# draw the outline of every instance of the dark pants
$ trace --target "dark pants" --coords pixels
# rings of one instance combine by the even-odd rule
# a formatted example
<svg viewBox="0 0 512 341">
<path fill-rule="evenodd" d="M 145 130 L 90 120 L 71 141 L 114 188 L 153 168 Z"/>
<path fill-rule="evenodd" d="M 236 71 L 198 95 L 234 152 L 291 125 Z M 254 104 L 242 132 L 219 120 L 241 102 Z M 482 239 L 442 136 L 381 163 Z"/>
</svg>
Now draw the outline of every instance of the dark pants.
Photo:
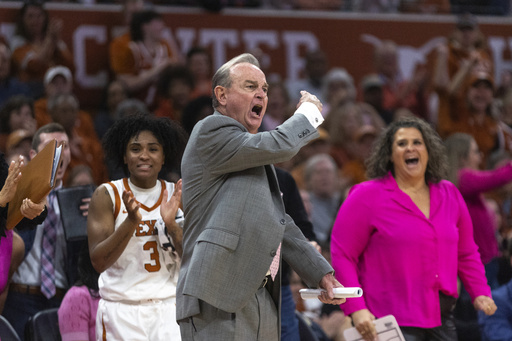
<svg viewBox="0 0 512 341">
<path fill-rule="evenodd" d="M 491 288 L 491 290 L 497 289 L 500 285 L 499 281 L 498 280 L 498 276 L 500 268 L 500 259 L 498 258 L 494 258 L 488 263 L 484 265 L 485 269 L 486 279 L 487 277 L 488 284 Z"/>
<path fill-rule="evenodd" d="M 453 312 L 456 302 L 456 298 L 440 293 L 441 321 L 442 325 L 438 327 L 432 328 L 402 327 L 400 328 L 404 336 L 406 341 L 457 341 L 457 334 Z"/>
<path fill-rule="evenodd" d="M 40 311 L 52 308 L 58 308 L 60 305 L 62 300 L 55 297 L 48 299 L 42 295 L 37 295 L 14 292 L 10 291 L 8 294 L 2 314 L 10 323 L 14 328 L 18 334 L 21 340 L 24 340 L 25 325 L 30 317 Z"/>
<path fill-rule="evenodd" d="M 299 322 L 295 312 L 296 308 L 295 302 L 293 299 L 292 293 L 289 285 L 281 287 L 281 341 L 295 341 L 300 340 L 299 329 Z"/>
</svg>

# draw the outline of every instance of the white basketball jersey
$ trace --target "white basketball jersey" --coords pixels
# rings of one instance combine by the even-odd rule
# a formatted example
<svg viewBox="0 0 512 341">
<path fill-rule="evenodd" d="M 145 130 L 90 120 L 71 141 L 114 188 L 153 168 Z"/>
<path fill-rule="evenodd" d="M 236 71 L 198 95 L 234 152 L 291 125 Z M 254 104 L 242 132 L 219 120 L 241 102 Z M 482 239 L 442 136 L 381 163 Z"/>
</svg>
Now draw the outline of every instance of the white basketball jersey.
<svg viewBox="0 0 512 341">
<path fill-rule="evenodd" d="M 163 196 L 163 192 L 167 187 L 169 199 L 174 191 L 174 184 L 160 179 L 153 188 L 147 189 L 135 187 L 128 179 L 124 178 L 103 185 L 108 191 L 113 203 L 113 212 L 115 220 L 115 228 L 118 228 L 128 215 L 121 197 L 124 190 L 131 191 L 140 205 L 140 212 L 142 216 L 142 220 L 119 259 L 110 267 L 101 274 L 99 280 L 99 292 L 102 298 L 111 301 L 136 301 L 151 299 L 163 299 L 175 297 L 180 261 L 176 253 L 171 251 L 165 251 L 160 245 L 155 224 L 160 217 L 160 206 Z M 179 210 L 177 216 L 177 221 L 182 227 L 183 217 L 183 212 Z"/>
</svg>

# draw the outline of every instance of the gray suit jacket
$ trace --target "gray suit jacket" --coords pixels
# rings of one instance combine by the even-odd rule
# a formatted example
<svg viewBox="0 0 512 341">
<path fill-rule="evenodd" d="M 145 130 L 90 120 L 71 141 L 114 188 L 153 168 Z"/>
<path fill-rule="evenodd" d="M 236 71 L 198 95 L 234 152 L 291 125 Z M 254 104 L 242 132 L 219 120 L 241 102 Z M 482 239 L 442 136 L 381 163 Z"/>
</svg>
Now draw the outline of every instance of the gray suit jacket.
<svg viewBox="0 0 512 341">
<path fill-rule="evenodd" d="M 327 261 L 310 245 L 294 222 L 285 212 L 273 164 L 288 160 L 298 152 L 300 148 L 319 135 L 304 115 L 295 115 L 273 131 L 252 134 L 242 125 L 234 119 L 216 112 L 211 116 L 205 118 L 196 125 L 189 139 L 182 162 L 183 202 L 185 215 L 184 234 L 184 250 L 177 290 L 177 321 L 199 314 L 198 298 L 224 311 L 234 313 L 244 306 L 258 289 L 272 261 L 278 247 L 282 241 L 281 255 L 310 287 L 316 287 L 323 276 L 333 270 Z M 279 307 L 280 276 L 272 296 Z"/>
</svg>

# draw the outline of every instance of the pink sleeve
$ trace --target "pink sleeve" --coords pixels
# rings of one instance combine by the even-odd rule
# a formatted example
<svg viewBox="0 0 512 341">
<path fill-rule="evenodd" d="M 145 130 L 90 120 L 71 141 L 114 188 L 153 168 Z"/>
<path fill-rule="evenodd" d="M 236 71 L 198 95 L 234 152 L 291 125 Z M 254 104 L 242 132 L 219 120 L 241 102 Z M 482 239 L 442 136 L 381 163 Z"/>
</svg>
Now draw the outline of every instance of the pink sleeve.
<svg viewBox="0 0 512 341">
<path fill-rule="evenodd" d="M 6 237 L 0 237 L 0 293 L 3 293 L 7 285 L 8 279 L 8 275 L 12 256 L 13 238 L 13 230 L 6 230 Z"/>
<path fill-rule="evenodd" d="M 91 319 L 95 322 L 95 316 L 91 316 L 91 297 L 88 290 L 85 286 L 72 286 L 66 294 L 58 311 L 59 323 L 59 327 L 62 339 L 64 341 L 89 340 L 89 326 Z"/>
<path fill-rule="evenodd" d="M 493 190 L 512 181 L 512 164 L 508 162 L 508 164 L 497 169 L 484 171 L 468 169 L 461 169 L 459 172 L 459 186 L 460 191 L 463 196 L 469 196 L 476 195 Z"/>
<path fill-rule="evenodd" d="M 470 215 L 465 202 L 462 196 L 457 189 L 453 186 L 455 200 L 457 200 L 460 208 L 459 217 L 457 224 L 459 232 L 458 255 L 458 274 L 470 296 L 473 299 L 481 295 L 491 296 L 490 288 L 487 284 L 484 267 L 481 261 L 477 246 L 474 240 L 473 231 L 473 227 Z"/>
<path fill-rule="evenodd" d="M 343 203 L 339 211 L 333 226 L 331 237 L 331 248 L 332 264 L 335 271 L 335 276 L 342 285 L 346 287 L 361 287 L 359 281 L 358 266 L 359 258 L 366 246 L 370 237 L 372 228 L 369 221 L 370 216 L 368 197 L 365 189 L 360 189 L 361 184 L 353 187 L 347 198 Z M 364 296 L 360 298 L 352 298 L 339 307 L 348 315 L 358 310 L 367 308 L 365 303 Z"/>
</svg>

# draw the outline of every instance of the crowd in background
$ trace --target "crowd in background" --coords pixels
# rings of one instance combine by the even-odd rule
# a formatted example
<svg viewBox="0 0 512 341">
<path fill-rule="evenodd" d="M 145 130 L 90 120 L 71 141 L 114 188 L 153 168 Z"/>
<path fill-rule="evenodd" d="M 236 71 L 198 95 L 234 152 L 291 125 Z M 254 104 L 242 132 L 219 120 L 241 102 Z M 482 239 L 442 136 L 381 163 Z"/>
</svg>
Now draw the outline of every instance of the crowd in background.
<svg viewBox="0 0 512 341">
<path fill-rule="evenodd" d="M 269 82 L 268 107 L 259 131 L 272 130 L 292 115 L 301 90 L 307 90 L 322 100 L 325 122 L 320 128 L 320 137 L 306 146 L 289 162 L 277 165 L 292 175 L 299 189 L 322 252 L 329 257 L 331 231 L 338 211 L 351 187 L 366 180 L 366 160 L 371 153 L 373 142 L 389 124 L 405 116 L 414 116 L 426 120 L 445 141 L 450 141 L 451 181 L 457 185 L 467 204 L 473 221 L 475 241 L 479 248 L 489 284 L 495 290 L 512 279 L 508 241 L 512 238 L 512 190 L 508 184 L 512 179 L 512 70 L 504 72 L 500 79 L 494 79 L 494 69 L 484 34 L 480 31 L 476 16 L 466 13 L 460 15 L 452 32 L 447 32 L 447 42 L 438 46 L 433 69 L 418 68 L 410 79 L 404 79 L 399 70 L 397 45 L 392 41 L 385 41 L 375 48 L 373 56 L 374 70 L 357 83 L 347 69 L 329 66 L 330 57 L 320 49 L 307 52 L 304 57 L 306 78 L 292 82 L 277 77 Z M 101 139 L 116 120 L 137 113 L 165 117 L 178 122 L 189 134 L 197 121 L 213 113 L 211 94 L 212 61 L 207 47 L 194 46 L 184 56 L 162 38 L 165 23 L 161 16 L 140 0 L 126 0 L 122 2 L 126 30 L 109 44 L 109 64 L 112 77 L 105 91 L 104 105 L 90 111 L 84 111 L 73 91 L 74 64 L 71 51 L 61 38 L 63 22 L 50 16 L 40 2 L 25 2 L 20 10 L 15 35 L 10 39 L 0 37 L 0 149 L 8 163 L 22 154 L 29 161 L 33 137 L 38 128 L 53 122 L 62 125 L 69 140 L 70 162 L 63 179 L 64 187 L 90 184 L 95 185 L 124 176 L 121 168 L 104 158 Z M 424 12 L 459 13 L 468 10 L 478 14 L 508 15 L 508 3 L 496 1 L 483 7 L 478 1 L 346 1 L 339 0 L 311 1 L 234 0 L 214 1 L 177 0 L 151 2 L 160 5 L 166 4 L 201 6 L 214 10 L 224 7 L 273 7 L 289 9 L 334 9 L 373 12 Z M 341 312 L 322 311 L 322 306 L 312 306 L 297 299 L 296 304 L 327 339 L 342 340 L 342 330 L 351 324 Z M 477 315 L 466 312 L 474 307 L 466 305 L 460 308 L 461 327 L 458 339 L 479 339 Z M 162 175 L 166 180 L 175 181 L 180 177 L 179 168 Z M 292 274 L 290 281 L 293 289 L 297 281 Z M 97 0 L 92 3 L 122 3 Z M 461 288 L 461 305 L 465 297 Z"/>
</svg>

